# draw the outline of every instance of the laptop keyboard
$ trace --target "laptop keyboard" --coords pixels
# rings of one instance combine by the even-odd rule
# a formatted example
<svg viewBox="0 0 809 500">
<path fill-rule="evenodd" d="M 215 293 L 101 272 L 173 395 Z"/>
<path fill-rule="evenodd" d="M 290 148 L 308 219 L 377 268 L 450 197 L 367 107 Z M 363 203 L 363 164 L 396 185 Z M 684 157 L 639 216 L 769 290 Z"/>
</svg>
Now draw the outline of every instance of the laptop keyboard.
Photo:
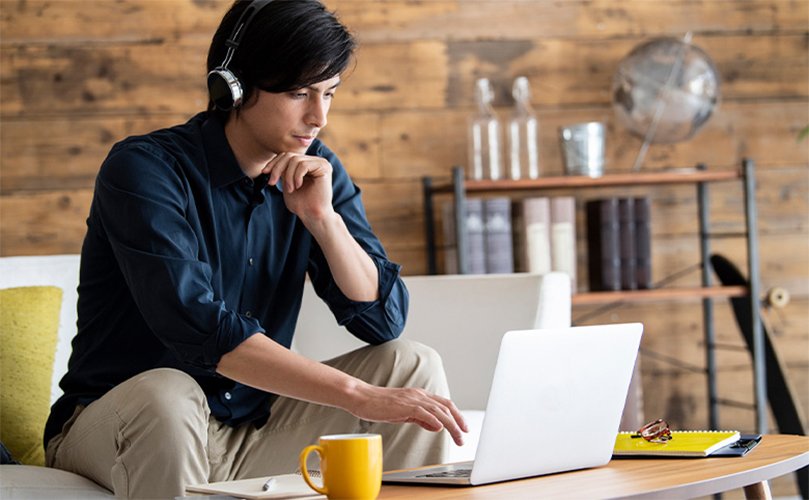
<svg viewBox="0 0 809 500">
<path fill-rule="evenodd" d="M 463 478 L 471 476 L 471 469 L 455 469 L 457 470 L 445 471 L 439 472 L 421 475 L 415 476 L 418 478 Z"/>
</svg>

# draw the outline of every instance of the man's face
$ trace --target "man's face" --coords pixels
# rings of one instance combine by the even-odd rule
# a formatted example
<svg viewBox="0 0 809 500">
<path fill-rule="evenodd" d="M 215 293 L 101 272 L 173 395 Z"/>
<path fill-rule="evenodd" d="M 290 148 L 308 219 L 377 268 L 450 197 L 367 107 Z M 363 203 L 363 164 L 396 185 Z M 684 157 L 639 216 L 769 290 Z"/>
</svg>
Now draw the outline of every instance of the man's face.
<svg viewBox="0 0 809 500">
<path fill-rule="evenodd" d="M 256 91 L 255 100 L 240 111 L 235 121 L 239 131 L 247 136 L 242 138 L 253 142 L 252 146 L 265 153 L 279 153 L 284 152 L 305 153 L 319 132 L 327 124 L 327 116 L 336 88 L 340 83 L 340 76 L 335 77 L 294 91 L 279 93 L 273 93 L 260 90 Z"/>
</svg>

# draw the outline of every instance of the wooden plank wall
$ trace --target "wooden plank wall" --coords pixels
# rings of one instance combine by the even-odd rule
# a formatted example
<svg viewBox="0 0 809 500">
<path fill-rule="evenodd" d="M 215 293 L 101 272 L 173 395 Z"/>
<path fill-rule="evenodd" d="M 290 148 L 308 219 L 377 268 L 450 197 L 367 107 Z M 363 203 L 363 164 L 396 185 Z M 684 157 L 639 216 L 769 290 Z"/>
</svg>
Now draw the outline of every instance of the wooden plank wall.
<svg viewBox="0 0 809 500">
<path fill-rule="evenodd" d="M 641 144 L 617 123 L 611 110 L 609 88 L 616 65 L 633 47 L 654 37 L 693 35 L 692 41 L 712 57 L 722 76 L 723 103 L 698 136 L 684 143 L 652 146 L 643 168 L 691 167 L 703 162 L 711 169 L 737 168 L 746 156 L 756 160 L 761 272 L 764 288 L 783 285 L 793 296 L 788 307 L 769 313 L 804 410 L 809 415 L 809 139 L 797 141 L 798 132 L 809 123 L 809 2 L 804 0 L 328 0 L 361 41 L 356 66 L 346 75 L 322 138 L 340 155 L 363 192 L 370 220 L 392 257 L 410 276 L 427 272 L 420 177 L 428 174 L 446 182 L 451 168 L 466 161 L 466 119 L 471 110 L 474 79 L 488 76 L 495 85 L 497 110 L 505 117 L 510 106 L 509 89 L 515 76 L 528 76 L 539 118 L 542 168 L 549 175 L 563 172 L 555 130 L 563 124 L 595 120 L 607 123 L 607 171 L 629 170 Z M 208 42 L 230 0 L 0 0 L 0 255 L 74 253 L 80 248 L 96 170 L 112 144 L 128 135 L 182 122 L 206 105 L 204 66 Z M 592 317 L 581 322 L 644 321 L 647 326 L 642 363 L 647 417 L 665 416 L 682 429 L 707 424 L 701 310 L 698 302 L 622 306 L 593 316 L 593 308 L 575 307 L 574 318 Z M 655 280 L 691 268 L 675 285 L 696 285 L 699 279 L 695 189 L 689 186 L 578 192 L 579 200 L 609 194 L 650 194 L 653 198 L 653 247 Z M 722 407 L 721 426 L 753 430 L 750 360 L 725 300 L 717 301 L 721 397 L 734 403 Z M 737 233 L 743 230 L 743 192 L 737 182 L 711 185 L 711 231 Z M 715 239 L 712 249 L 745 266 L 746 252 L 741 238 Z M 580 289 L 586 288 L 583 219 L 579 219 Z"/>
</svg>

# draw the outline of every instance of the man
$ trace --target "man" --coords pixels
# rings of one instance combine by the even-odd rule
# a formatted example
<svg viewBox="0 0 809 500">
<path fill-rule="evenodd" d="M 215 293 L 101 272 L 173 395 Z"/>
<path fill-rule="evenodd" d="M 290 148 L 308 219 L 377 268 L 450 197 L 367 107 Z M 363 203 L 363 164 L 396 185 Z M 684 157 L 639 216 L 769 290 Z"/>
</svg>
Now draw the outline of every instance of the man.
<svg viewBox="0 0 809 500">
<path fill-rule="evenodd" d="M 315 137 L 326 124 L 329 107 L 353 53 L 354 41 L 343 25 L 316 0 L 276 0 L 262 5 L 245 29 L 235 29 L 252 2 L 241 0 L 233 5 L 218 28 L 209 50 L 208 69 L 233 71 L 244 93 L 231 111 L 210 108 L 180 126 L 116 143 L 99 172 L 82 252 L 78 310 L 78 330 L 67 374 L 60 383 L 66 394 L 54 404 L 45 434 L 48 465 L 85 475 L 124 498 L 174 498 L 189 484 L 293 472 L 299 451 L 325 433 L 374 432 L 382 434 L 386 470 L 444 461 L 446 429 L 458 445 L 467 426 L 448 396 L 444 372 L 436 352 L 418 344 L 395 339 L 403 329 L 409 299 L 396 265 L 390 262 L 366 220 L 359 193 L 336 156 Z M 289 352 L 307 272 L 319 296 L 327 302 L 341 325 L 372 345 L 322 364 Z M 233 33 L 241 31 L 236 51 Z"/>
</svg>

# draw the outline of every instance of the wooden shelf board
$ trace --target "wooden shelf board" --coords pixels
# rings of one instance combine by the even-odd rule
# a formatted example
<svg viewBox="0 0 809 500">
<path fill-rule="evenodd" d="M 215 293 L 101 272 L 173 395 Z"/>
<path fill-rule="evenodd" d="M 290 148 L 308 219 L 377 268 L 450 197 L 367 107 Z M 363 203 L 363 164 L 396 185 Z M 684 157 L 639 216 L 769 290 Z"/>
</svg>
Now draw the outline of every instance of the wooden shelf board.
<svg viewBox="0 0 809 500">
<path fill-rule="evenodd" d="M 493 181 L 489 180 L 472 181 L 468 180 L 463 183 L 467 192 L 497 191 L 531 189 L 566 188 L 645 185 L 662 184 L 676 184 L 706 182 L 727 181 L 742 178 L 742 172 L 737 170 L 719 170 L 673 169 L 664 171 L 634 173 L 630 172 L 610 174 L 594 178 L 583 176 L 563 176 L 543 177 L 536 179 L 511 180 L 507 179 Z M 432 187 L 433 192 L 452 192 L 453 188 L 451 184 L 445 184 Z"/>
<path fill-rule="evenodd" d="M 720 298 L 743 297 L 748 295 L 749 289 L 744 286 L 716 286 L 718 287 L 669 288 L 646 290 L 603 292 L 585 292 L 572 295 L 572 305 L 596 305 L 617 302 L 631 303 L 676 300 L 689 300 L 709 298 Z"/>
</svg>

